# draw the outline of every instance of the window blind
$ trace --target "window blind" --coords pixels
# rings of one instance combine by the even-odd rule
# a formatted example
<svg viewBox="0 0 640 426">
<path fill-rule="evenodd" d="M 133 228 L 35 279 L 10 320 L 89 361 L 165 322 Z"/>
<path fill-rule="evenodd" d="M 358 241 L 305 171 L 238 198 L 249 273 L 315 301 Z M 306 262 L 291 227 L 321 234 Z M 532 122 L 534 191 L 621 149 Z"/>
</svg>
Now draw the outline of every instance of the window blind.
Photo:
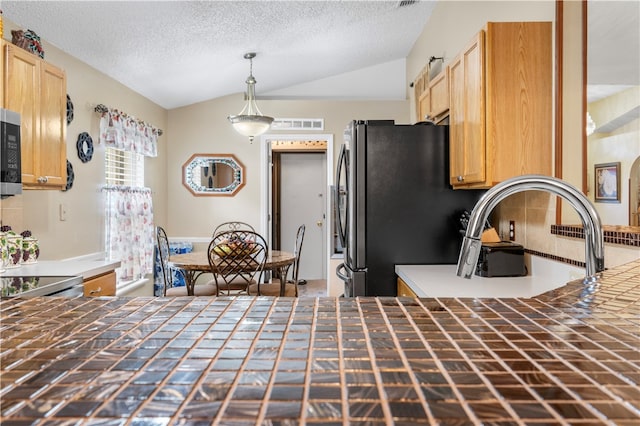
<svg viewBox="0 0 640 426">
<path fill-rule="evenodd" d="M 105 175 L 106 185 L 112 185 L 136 187 L 144 187 L 144 155 L 133 152 L 122 150 L 110 147 L 106 147 L 105 154 Z"/>
</svg>

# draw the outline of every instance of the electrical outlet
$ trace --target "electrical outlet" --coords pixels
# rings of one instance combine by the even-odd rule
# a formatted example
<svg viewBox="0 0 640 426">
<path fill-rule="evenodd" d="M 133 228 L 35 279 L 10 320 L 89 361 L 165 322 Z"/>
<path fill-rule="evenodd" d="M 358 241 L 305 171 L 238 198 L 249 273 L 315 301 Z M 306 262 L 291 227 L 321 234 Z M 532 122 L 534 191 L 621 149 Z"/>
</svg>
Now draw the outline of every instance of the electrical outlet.
<svg viewBox="0 0 640 426">
<path fill-rule="evenodd" d="M 511 220 L 510 222 L 509 220 L 509 240 L 511 241 L 515 241 L 515 221 Z"/>
<path fill-rule="evenodd" d="M 59 206 L 59 220 L 62 221 L 66 221 L 67 213 L 66 207 L 62 202 Z"/>
</svg>

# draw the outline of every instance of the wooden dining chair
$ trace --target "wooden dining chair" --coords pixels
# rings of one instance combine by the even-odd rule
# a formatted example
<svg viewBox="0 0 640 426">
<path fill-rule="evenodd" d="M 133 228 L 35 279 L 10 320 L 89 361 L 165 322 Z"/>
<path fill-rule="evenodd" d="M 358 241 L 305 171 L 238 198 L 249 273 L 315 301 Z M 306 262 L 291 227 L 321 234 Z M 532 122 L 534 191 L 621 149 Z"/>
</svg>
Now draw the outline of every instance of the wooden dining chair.
<svg viewBox="0 0 640 426">
<path fill-rule="evenodd" d="M 303 223 L 298 229 L 296 235 L 294 250 L 295 259 L 291 269 L 291 279 L 286 282 L 285 287 L 284 296 L 291 297 L 298 297 L 298 288 L 299 280 L 298 276 L 300 256 L 305 232 L 305 226 Z M 279 281 L 268 283 L 262 283 L 260 282 L 250 285 L 249 290 L 249 294 L 263 296 L 280 296 L 281 286 L 280 282 Z"/>
<path fill-rule="evenodd" d="M 208 251 L 209 264 L 214 277 L 210 284 L 215 286 L 217 295 L 234 295 L 249 294 L 248 290 L 250 285 L 263 281 L 264 268 L 268 255 L 268 246 L 261 234 L 248 230 L 224 231 L 216 235 L 209 244 Z"/>
<path fill-rule="evenodd" d="M 163 297 L 180 296 L 189 296 L 188 291 L 186 286 L 173 287 L 173 283 L 171 269 L 169 266 L 169 260 L 170 250 L 169 241 L 165 230 L 161 226 L 156 226 L 156 239 L 160 261 L 160 266 L 163 283 Z M 210 284 L 194 285 L 194 295 L 199 296 L 209 296 L 216 295 L 217 291 L 216 287 Z"/>
<path fill-rule="evenodd" d="M 247 223 L 239 221 L 229 221 L 219 224 L 214 230 L 212 236 L 214 239 L 216 235 L 223 232 L 234 231 L 248 230 L 249 231 L 256 232 L 253 226 Z"/>
</svg>

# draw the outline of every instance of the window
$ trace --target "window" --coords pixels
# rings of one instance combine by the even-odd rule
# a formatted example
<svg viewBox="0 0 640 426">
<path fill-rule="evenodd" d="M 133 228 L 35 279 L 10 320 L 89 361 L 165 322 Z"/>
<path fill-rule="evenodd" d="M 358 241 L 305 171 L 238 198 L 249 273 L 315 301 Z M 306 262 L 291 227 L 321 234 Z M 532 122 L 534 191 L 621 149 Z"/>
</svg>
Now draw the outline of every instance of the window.
<svg viewBox="0 0 640 426">
<path fill-rule="evenodd" d="M 114 185 L 136 187 L 144 187 L 144 155 L 133 152 L 122 150 L 107 146 L 105 154 L 105 179 L 106 185 Z"/>
<path fill-rule="evenodd" d="M 105 250 L 107 259 L 114 260 L 120 260 L 121 264 L 116 270 L 118 288 L 128 283 L 142 278 L 153 271 L 153 221 L 151 192 L 149 188 L 144 187 L 144 155 L 111 147 L 105 147 Z"/>
</svg>

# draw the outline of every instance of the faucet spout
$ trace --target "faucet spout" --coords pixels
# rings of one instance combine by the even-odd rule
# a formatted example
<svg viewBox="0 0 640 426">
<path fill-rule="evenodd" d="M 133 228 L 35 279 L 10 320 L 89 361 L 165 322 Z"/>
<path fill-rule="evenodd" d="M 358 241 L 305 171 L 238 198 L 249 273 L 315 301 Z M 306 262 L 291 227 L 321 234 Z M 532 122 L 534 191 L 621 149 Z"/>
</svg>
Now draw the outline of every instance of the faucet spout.
<svg viewBox="0 0 640 426">
<path fill-rule="evenodd" d="M 585 284 L 597 281 L 600 274 L 604 269 L 603 233 L 600 218 L 593 205 L 583 193 L 573 186 L 559 179 L 542 175 L 522 175 L 504 181 L 488 190 L 478 202 L 471 213 L 461 249 L 457 266 L 457 275 L 470 279 L 475 271 L 481 248 L 481 238 L 485 222 L 493 209 L 500 201 L 512 194 L 532 190 L 541 190 L 557 195 L 564 199 L 578 212 L 584 228 L 585 236 L 585 253 L 586 271 Z"/>
</svg>

